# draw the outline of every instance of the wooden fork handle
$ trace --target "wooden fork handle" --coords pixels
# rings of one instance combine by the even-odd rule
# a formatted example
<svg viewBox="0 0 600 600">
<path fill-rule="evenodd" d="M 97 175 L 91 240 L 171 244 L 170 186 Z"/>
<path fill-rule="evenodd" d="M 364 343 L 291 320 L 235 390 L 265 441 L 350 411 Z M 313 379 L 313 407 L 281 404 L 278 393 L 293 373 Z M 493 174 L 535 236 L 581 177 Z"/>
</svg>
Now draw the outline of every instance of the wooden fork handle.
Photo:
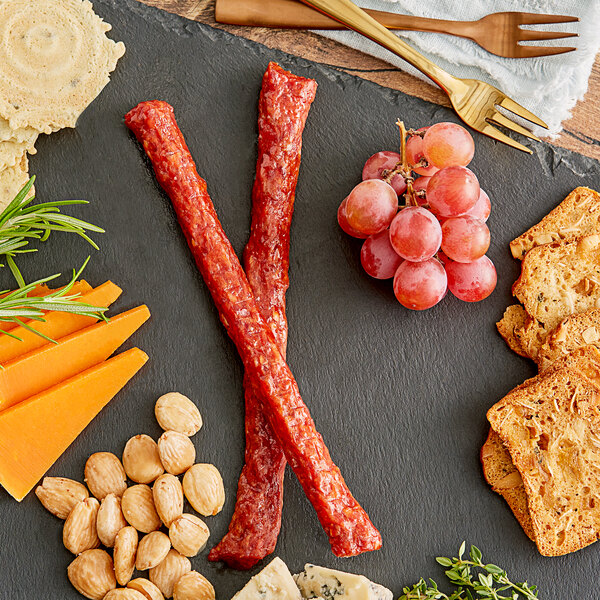
<svg viewBox="0 0 600 600">
<path fill-rule="evenodd" d="M 279 28 L 316 29 L 347 29 L 344 25 L 328 16 L 296 0 L 217 0 L 215 8 L 215 18 L 217 22 L 237 25 L 256 26 Z M 452 21 L 419 17 L 365 9 L 368 14 L 389 29 L 435 32 L 471 38 L 471 30 L 474 22 Z"/>
</svg>

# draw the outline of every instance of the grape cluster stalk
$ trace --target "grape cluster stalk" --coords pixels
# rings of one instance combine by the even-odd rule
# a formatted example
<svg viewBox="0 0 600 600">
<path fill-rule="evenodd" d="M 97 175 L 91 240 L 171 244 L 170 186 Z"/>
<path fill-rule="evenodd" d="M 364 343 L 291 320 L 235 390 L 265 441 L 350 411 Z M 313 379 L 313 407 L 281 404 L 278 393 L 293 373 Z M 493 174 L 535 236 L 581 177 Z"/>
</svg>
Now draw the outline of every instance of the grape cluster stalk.
<svg viewBox="0 0 600 600">
<path fill-rule="evenodd" d="M 490 232 L 486 223 L 491 211 L 491 202 L 487 193 L 481 189 L 476 175 L 468 167 L 474 155 L 475 147 L 473 138 L 465 128 L 455 123 L 443 122 L 407 132 L 403 123 L 399 121 L 401 143 L 400 152 L 380 151 L 368 158 L 362 172 L 362 180 L 342 202 L 338 210 L 338 224 L 347 235 L 364 240 L 361 252 L 361 265 L 370 276 L 377 279 L 393 279 L 393 291 L 398 301 L 408 309 L 425 310 L 438 304 L 449 291 L 459 299 L 468 302 L 478 302 L 488 297 L 494 291 L 497 281 L 496 269 L 486 254 L 490 244 Z"/>
</svg>

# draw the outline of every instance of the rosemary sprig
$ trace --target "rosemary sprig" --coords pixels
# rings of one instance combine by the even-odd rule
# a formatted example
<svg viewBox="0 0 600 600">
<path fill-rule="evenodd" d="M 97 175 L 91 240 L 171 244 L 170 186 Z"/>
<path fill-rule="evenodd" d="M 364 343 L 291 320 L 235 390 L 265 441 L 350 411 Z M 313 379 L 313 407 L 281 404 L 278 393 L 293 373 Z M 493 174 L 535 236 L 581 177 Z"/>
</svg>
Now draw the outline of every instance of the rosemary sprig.
<svg viewBox="0 0 600 600">
<path fill-rule="evenodd" d="M 66 286 L 43 297 L 27 295 L 37 286 L 41 285 L 60 277 L 60 273 L 33 282 L 13 291 L 5 290 L 0 292 L 0 322 L 13 322 L 54 343 L 54 341 L 27 325 L 24 320 L 44 321 L 44 313 L 48 311 L 66 312 L 107 320 L 105 313 L 108 309 L 78 302 L 79 293 L 69 294 L 74 284 L 81 274 L 89 260 L 89 256 L 78 271 L 73 270 L 72 278 Z M 0 330 L 0 334 L 4 334 L 19 340 L 17 336 L 8 331 Z"/>
<path fill-rule="evenodd" d="M 411 588 L 405 587 L 399 600 L 520 600 L 534 600 L 538 598 L 537 587 L 526 582 L 522 583 L 514 583 L 510 581 L 506 572 L 496 565 L 483 563 L 481 550 L 474 546 L 470 547 L 469 559 L 462 559 L 465 552 L 465 541 L 459 549 L 458 558 L 437 557 L 436 561 L 447 569 L 445 573 L 449 580 L 457 589 L 449 595 L 441 591 L 433 580 L 426 581 L 422 579 Z"/>
<path fill-rule="evenodd" d="M 53 230 L 72 233 L 80 236 L 96 249 L 99 249 L 95 242 L 85 232 L 105 233 L 102 228 L 60 212 L 60 206 L 87 204 L 85 200 L 67 200 L 48 202 L 32 205 L 34 199 L 33 195 L 28 196 L 35 180 L 34 175 L 0 215 L 0 255 L 6 256 L 6 263 L 20 286 L 25 286 L 25 282 L 15 262 L 14 257 L 19 254 L 30 253 L 38 250 L 31 248 L 27 248 L 31 240 L 46 241 Z"/>
</svg>

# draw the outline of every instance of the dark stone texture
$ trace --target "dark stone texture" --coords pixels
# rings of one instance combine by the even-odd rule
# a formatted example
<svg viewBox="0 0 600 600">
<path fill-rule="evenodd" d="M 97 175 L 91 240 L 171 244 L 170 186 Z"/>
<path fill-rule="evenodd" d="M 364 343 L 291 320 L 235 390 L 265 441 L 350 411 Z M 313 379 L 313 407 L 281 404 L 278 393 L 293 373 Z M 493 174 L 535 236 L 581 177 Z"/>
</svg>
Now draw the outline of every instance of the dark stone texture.
<svg viewBox="0 0 600 600">
<path fill-rule="evenodd" d="M 234 504 L 236 484 L 243 457 L 242 365 L 218 320 L 212 301 L 193 263 L 167 198 L 157 186 L 141 149 L 123 125 L 123 115 L 139 101 L 157 98 L 171 102 L 202 175 L 206 178 L 219 216 L 236 250 L 241 251 L 248 236 L 251 188 L 256 157 L 256 109 L 262 75 L 270 59 L 319 82 L 319 90 L 307 125 L 292 237 L 289 307 L 289 362 L 318 426 L 350 486 L 384 536 L 383 550 L 346 561 L 335 558 L 308 502 L 291 472 L 286 481 L 283 527 L 276 553 L 296 572 L 308 561 L 364 574 L 400 593 L 402 587 L 425 575 L 443 580 L 434 556 L 455 553 L 463 539 L 480 546 L 486 559 L 502 565 L 516 578 L 538 583 L 544 600 L 594 597 L 599 544 L 566 558 L 543 559 L 519 527 L 503 500 L 488 488 L 481 474 L 478 453 L 487 433 L 485 412 L 493 403 L 535 371 L 532 364 L 509 352 L 493 325 L 511 301 L 510 288 L 520 269 L 507 250 L 509 241 L 544 215 L 578 184 L 600 188 L 599 163 L 545 144 L 535 144 L 532 158 L 477 134 L 473 168 L 492 200 L 490 256 L 498 268 L 499 286 L 489 300 L 471 306 L 449 297 L 432 310 L 420 314 L 403 309 L 393 297 L 390 282 L 374 282 L 360 270 L 359 242 L 344 235 L 336 224 L 336 207 L 359 179 L 364 160 L 376 150 L 397 148 L 396 118 L 416 127 L 457 117 L 449 110 L 128 0 L 96 0 L 94 9 L 115 27 L 111 35 L 128 46 L 109 86 L 81 117 L 77 128 L 42 137 L 30 168 L 36 175 L 39 198 L 87 198 L 91 204 L 70 211 L 107 228 L 84 276 L 95 285 L 110 278 L 126 290 L 114 308 L 119 311 L 146 302 L 154 316 L 130 341 L 150 353 L 151 361 L 127 388 L 103 411 L 48 473 L 82 479 L 85 460 L 93 451 L 108 450 L 120 455 L 126 441 L 137 433 L 161 434 L 153 414 L 154 399 L 168 390 L 179 390 L 197 401 L 206 423 L 195 439 L 199 460 L 216 464 L 223 474 L 228 497 L 222 514 L 207 520 L 215 544 L 225 532 Z M 65 574 L 71 555 L 62 547 L 61 525 L 31 494 L 19 505 L 0 489 L 0 600 L 78 599 Z M 28 279 L 78 267 L 91 250 L 78 238 L 55 234 L 40 253 L 19 260 Z M 219 598 L 228 599 L 250 576 L 206 562 L 207 550 L 191 562 L 214 583 Z M 4 271 L 2 287 L 11 286 L 9 272 Z"/>
</svg>

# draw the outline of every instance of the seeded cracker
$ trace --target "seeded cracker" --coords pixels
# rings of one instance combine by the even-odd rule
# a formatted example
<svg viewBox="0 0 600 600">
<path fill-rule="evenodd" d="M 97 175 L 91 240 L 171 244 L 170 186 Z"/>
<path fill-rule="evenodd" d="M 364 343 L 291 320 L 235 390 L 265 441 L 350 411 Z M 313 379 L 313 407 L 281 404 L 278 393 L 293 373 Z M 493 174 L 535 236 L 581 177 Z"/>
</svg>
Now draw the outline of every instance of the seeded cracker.
<svg viewBox="0 0 600 600">
<path fill-rule="evenodd" d="M 496 325 L 499 332 L 511 350 L 520 355 L 526 357 L 530 356 L 523 348 L 515 332 L 518 328 L 524 326 L 528 316 L 524 308 L 520 305 L 511 305 L 505 311 L 503 317 Z"/>
<path fill-rule="evenodd" d="M 26 155 L 23 154 L 18 164 L 8 168 L 0 172 L 0 211 L 3 211 L 15 197 L 22 187 L 26 184 L 30 177 L 28 173 L 28 161 Z M 32 187 L 29 195 L 34 195 L 35 191 Z"/>
<path fill-rule="evenodd" d="M 86 0 L 0 0 L 0 115 L 8 120 L 12 129 L 33 128 L 39 132 L 50 133 L 64 127 L 74 127 L 79 116 L 109 81 L 109 74 L 115 69 L 118 59 L 124 55 L 124 43 L 111 41 L 105 34 L 112 28 L 93 12 L 91 3 Z"/>
</svg>

